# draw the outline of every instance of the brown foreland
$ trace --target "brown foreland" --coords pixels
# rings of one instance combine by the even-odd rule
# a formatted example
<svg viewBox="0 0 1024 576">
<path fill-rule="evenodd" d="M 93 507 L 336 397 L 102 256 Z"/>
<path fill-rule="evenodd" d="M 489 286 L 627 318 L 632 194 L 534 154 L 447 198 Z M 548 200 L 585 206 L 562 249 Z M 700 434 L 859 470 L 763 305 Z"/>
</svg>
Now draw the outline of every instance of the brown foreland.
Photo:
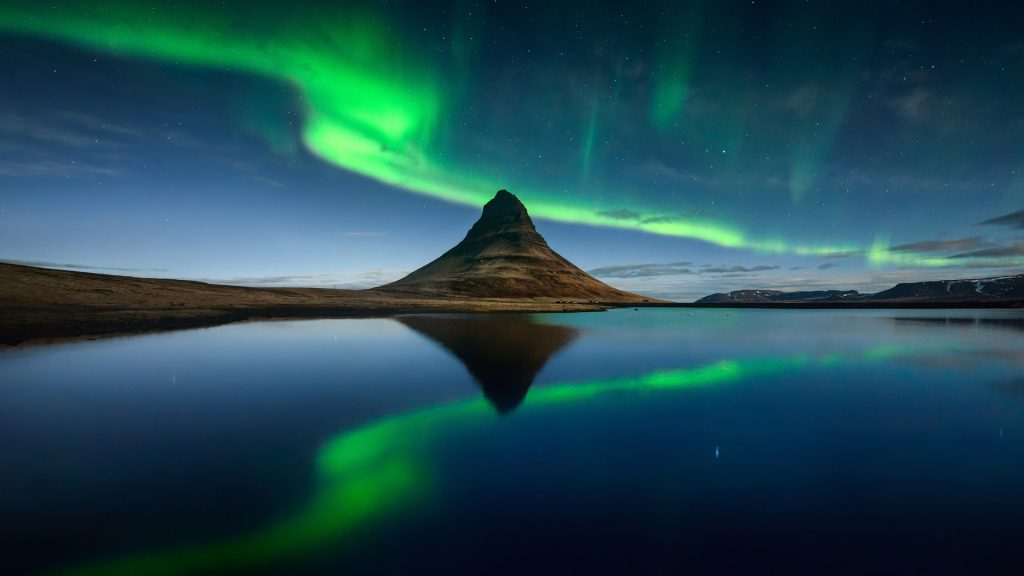
<svg viewBox="0 0 1024 576">
<path fill-rule="evenodd" d="M 125 334 L 162 330 L 200 327 L 255 319 L 374 317 L 416 312 L 543 312 L 602 310 L 615 303 L 557 302 L 551 298 L 456 298 L 399 293 L 377 290 L 342 290 L 307 288 L 253 288 L 188 281 L 129 277 L 48 269 L 0 263 L 0 345 L 15 345 L 25 342 Z"/>
<path fill-rule="evenodd" d="M 130 277 L 48 269 L 0 263 L 0 345 L 16 345 L 24 342 L 112 335 L 207 326 L 254 319 L 367 317 L 417 312 L 548 312 L 601 310 L 611 306 L 648 302 L 645 298 L 604 285 L 552 251 L 536 231 L 524 207 L 515 196 L 503 190 L 484 207 L 484 213 L 459 245 L 404 279 L 380 288 L 367 290 L 342 290 L 315 288 L 257 288 L 211 284 L 192 281 Z"/>
</svg>

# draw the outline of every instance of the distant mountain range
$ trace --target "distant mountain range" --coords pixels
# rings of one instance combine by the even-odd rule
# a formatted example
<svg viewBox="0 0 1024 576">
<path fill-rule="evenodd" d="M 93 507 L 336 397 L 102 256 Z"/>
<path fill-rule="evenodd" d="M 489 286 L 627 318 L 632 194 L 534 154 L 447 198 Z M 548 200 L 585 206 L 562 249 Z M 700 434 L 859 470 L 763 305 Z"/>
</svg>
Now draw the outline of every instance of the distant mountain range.
<svg viewBox="0 0 1024 576">
<path fill-rule="evenodd" d="M 716 293 L 697 300 L 697 304 L 727 305 L 732 304 L 823 304 L 860 303 L 864 304 L 879 303 L 925 303 L 1004 302 L 1024 300 L 1024 274 L 981 279 L 945 280 L 905 283 L 901 283 L 889 289 L 873 294 L 849 290 L 804 291 L 786 292 L 775 290 L 742 290 L 725 293 Z"/>
</svg>

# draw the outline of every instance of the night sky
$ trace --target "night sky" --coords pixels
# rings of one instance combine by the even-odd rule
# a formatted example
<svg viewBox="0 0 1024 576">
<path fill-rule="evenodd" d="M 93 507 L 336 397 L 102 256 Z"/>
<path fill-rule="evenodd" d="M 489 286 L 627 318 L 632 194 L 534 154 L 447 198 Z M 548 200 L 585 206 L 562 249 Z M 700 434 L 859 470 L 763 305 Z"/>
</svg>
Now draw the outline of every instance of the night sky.
<svg viewBox="0 0 1024 576">
<path fill-rule="evenodd" d="M 1017 3 L 853 2 L 397 2 L 53 2 L 0 0 L 0 260 L 70 269 L 258 285 L 368 287 L 398 278 L 458 243 L 496 189 L 507 188 L 522 198 L 552 248 L 615 287 L 681 300 L 738 288 L 885 288 L 899 281 L 1004 275 L 1024 270 L 1024 5 Z"/>
</svg>

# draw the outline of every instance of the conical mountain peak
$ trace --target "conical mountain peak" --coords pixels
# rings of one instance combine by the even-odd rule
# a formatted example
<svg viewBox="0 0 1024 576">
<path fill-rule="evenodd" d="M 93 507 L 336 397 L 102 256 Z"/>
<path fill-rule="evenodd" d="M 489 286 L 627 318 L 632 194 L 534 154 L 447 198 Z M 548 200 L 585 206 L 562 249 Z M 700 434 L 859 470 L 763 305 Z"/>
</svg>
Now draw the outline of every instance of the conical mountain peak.
<svg viewBox="0 0 1024 576">
<path fill-rule="evenodd" d="M 524 205 L 514 194 L 502 189 L 489 201 L 484 206 L 481 216 L 468 233 L 467 238 L 498 232 L 518 229 L 520 230 L 535 231 L 533 223 Z"/>
<path fill-rule="evenodd" d="M 397 281 L 380 289 L 448 297 L 475 298 L 564 298 L 614 302 L 640 301 L 641 297 L 615 289 L 595 279 L 552 250 L 536 229 L 525 207 L 515 195 L 502 189 L 484 206 L 481 215 L 462 241 L 435 260 Z"/>
<path fill-rule="evenodd" d="M 483 217 L 501 215 L 520 216 L 529 219 L 526 208 L 517 196 L 506 190 L 502 189 L 497 192 L 493 198 L 483 206 Z"/>
</svg>

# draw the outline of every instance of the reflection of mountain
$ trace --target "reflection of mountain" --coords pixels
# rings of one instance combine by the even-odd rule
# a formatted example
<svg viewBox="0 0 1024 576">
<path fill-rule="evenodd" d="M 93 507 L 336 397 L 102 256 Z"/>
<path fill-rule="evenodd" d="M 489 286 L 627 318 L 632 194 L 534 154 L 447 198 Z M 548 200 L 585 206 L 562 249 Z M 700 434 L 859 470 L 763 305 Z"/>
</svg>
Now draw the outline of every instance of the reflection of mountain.
<svg viewBox="0 0 1024 576">
<path fill-rule="evenodd" d="M 484 395 L 500 413 L 507 413 L 515 409 L 523 400 L 536 375 L 551 357 L 577 337 L 578 331 L 569 327 L 536 323 L 527 315 L 487 315 L 483 316 L 405 316 L 397 318 L 402 323 L 439 344 L 461 361 L 480 386 Z"/>
<path fill-rule="evenodd" d="M 971 328 L 986 329 L 999 329 L 1019 331 L 1024 331 L 1024 317 L 1020 318 L 950 317 L 895 317 L 891 319 L 897 323 L 916 324 L 926 326 Z"/>
<path fill-rule="evenodd" d="M 1024 396 L 1024 378 L 1019 378 L 1000 382 L 995 385 L 998 390 L 1005 393 L 1017 396 Z"/>
</svg>

